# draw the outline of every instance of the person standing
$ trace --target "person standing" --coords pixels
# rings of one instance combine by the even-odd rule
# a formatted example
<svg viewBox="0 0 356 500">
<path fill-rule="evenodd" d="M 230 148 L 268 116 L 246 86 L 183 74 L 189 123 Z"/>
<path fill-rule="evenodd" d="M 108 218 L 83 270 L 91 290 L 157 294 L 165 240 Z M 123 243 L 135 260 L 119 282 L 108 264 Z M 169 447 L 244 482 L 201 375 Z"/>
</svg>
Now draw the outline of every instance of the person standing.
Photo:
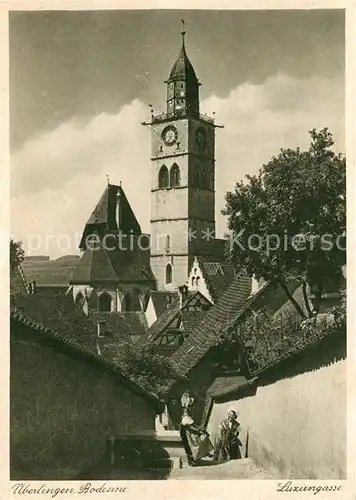
<svg viewBox="0 0 356 500">
<path fill-rule="evenodd" d="M 232 460 L 241 458 L 240 446 L 243 446 L 239 438 L 240 429 L 240 425 L 237 419 L 237 414 L 235 410 L 230 410 L 228 414 L 228 418 L 223 420 L 220 426 L 220 437 L 214 456 L 215 460 Z"/>
<path fill-rule="evenodd" d="M 183 410 L 180 427 L 180 434 L 187 458 L 189 466 L 195 466 L 198 460 L 208 455 L 212 451 L 213 447 L 209 435 L 206 430 L 196 426 L 195 422 L 191 415 L 191 409 L 194 404 L 194 399 L 186 392 L 182 395 L 181 402 Z"/>
</svg>

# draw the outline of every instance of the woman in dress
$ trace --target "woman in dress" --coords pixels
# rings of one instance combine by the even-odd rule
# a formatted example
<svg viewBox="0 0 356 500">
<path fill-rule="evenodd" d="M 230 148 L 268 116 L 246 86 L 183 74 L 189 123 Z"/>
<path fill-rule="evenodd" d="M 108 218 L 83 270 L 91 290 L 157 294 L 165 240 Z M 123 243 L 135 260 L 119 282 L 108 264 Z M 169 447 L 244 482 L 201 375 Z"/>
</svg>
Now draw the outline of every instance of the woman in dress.
<svg viewBox="0 0 356 500">
<path fill-rule="evenodd" d="M 194 398 L 189 395 L 186 391 L 182 396 L 181 401 L 183 412 L 180 427 L 180 434 L 188 461 L 189 466 L 195 466 L 197 461 L 210 453 L 213 448 L 209 435 L 206 431 L 195 424 L 190 412 L 191 407 L 194 405 Z"/>
<path fill-rule="evenodd" d="M 240 425 L 237 419 L 237 414 L 234 410 L 230 410 L 228 414 L 228 418 L 222 421 L 220 427 L 220 437 L 214 456 L 215 460 L 227 460 L 240 459 L 241 457 L 240 447 L 242 444 L 239 438 L 240 429 Z"/>
</svg>

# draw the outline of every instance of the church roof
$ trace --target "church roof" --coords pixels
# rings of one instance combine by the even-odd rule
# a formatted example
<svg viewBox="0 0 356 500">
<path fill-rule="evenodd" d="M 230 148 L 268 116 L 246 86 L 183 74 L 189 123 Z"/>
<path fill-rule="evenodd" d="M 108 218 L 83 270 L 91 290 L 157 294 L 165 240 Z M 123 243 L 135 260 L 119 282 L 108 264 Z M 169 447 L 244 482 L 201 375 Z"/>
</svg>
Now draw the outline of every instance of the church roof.
<svg viewBox="0 0 356 500">
<path fill-rule="evenodd" d="M 107 249 L 100 246 L 97 248 L 88 248 L 84 251 L 82 256 L 70 279 L 70 283 L 74 284 L 87 283 L 106 283 L 129 282 L 154 282 L 155 278 L 149 264 L 149 253 L 144 250 L 138 251 L 121 250 L 117 248 L 110 249 L 110 244 Z"/>
<path fill-rule="evenodd" d="M 83 283 L 146 282 L 151 282 L 156 280 L 149 265 L 149 235 L 141 234 L 141 228 L 134 214 L 121 186 L 111 185 L 109 183 L 87 222 L 81 239 L 80 248 L 84 251 L 71 276 L 70 283 Z M 120 205 L 119 224 L 117 223 L 116 210 L 118 196 Z M 89 245 L 85 238 L 94 234 L 98 237 Z"/>
<path fill-rule="evenodd" d="M 103 231 L 108 232 L 120 230 L 125 234 L 141 234 L 141 228 L 121 186 L 108 184 L 105 190 L 94 209 L 88 220 L 84 229 L 81 241 L 79 246 L 83 249 L 85 248 L 85 238 L 95 232 L 99 233 Z M 120 227 L 118 227 L 116 216 L 116 208 L 118 195 L 120 199 Z"/>
<path fill-rule="evenodd" d="M 177 59 L 172 68 L 170 75 L 169 80 L 181 80 L 190 81 L 195 83 L 199 83 L 197 78 L 193 67 L 186 53 L 184 41 L 183 37 L 183 42 L 181 50 L 179 55 Z"/>
<path fill-rule="evenodd" d="M 82 283 L 105 282 L 117 282 L 118 278 L 105 250 L 101 248 L 92 249 L 88 247 L 84 252 L 72 274 L 70 281 L 72 283 Z"/>
</svg>

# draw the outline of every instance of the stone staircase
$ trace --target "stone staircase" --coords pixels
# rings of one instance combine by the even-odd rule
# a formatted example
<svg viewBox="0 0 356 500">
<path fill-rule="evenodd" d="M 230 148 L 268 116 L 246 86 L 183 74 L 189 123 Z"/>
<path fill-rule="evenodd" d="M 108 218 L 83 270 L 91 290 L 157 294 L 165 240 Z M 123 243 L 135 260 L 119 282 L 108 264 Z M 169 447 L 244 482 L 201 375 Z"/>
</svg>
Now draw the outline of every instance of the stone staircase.
<svg viewBox="0 0 356 500">
<path fill-rule="evenodd" d="M 172 480 L 220 480 L 218 479 L 226 480 L 231 479 L 235 480 L 240 479 L 273 479 L 273 476 L 262 466 L 250 458 L 242 458 L 244 459 L 233 460 L 226 462 L 218 462 L 213 460 L 203 459 L 194 467 L 190 467 L 184 463 L 182 468 L 173 468 L 168 478 Z"/>
</svg>

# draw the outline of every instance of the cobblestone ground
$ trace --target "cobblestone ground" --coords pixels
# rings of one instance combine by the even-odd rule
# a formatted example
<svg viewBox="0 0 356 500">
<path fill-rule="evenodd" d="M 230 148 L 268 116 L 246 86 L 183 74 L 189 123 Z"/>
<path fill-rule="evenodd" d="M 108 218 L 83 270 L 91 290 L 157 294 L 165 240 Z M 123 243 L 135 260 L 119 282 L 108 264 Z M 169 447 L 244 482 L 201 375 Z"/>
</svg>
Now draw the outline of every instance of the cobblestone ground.
<svg viewBox="0 0 356 500">
<path fill-rule="evenodd" d="M 188 467 L 185 463 L 183 469 L 173 469 L 168 479 L 181 480 L 198 480 L 209 479 L 213 480 L 222 479 L 273 479 L 273 477 L 259 464 L 248 458 L 234 460 L 229 462 L 219 463 L 211 461 L 201 462 L 201 465 L 194 467 Z"/>
</svg>

